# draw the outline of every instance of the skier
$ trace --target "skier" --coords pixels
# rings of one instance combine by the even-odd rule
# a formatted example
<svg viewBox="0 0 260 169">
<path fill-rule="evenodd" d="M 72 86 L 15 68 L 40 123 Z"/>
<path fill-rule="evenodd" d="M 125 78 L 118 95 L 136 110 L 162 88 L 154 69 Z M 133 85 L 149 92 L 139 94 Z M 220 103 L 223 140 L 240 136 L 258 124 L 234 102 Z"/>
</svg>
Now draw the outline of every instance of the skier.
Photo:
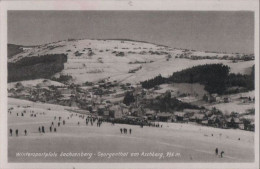
<svg viewBox="0 0 260 169">
<path fill-rule="evenodd" d="M 10 136 L 12 136 L 12 129 L 8 130 L 10 131 Z"/>
<path fill-rule="evenodd" d="M 224 151 L 221 151 L 221 158 L 223 158 Z"/>
<path fill-rule="evenodd" d="M 215 151 L 216 157 L 218 154 L 218 148 L 216 148 Z"/>
</svg>

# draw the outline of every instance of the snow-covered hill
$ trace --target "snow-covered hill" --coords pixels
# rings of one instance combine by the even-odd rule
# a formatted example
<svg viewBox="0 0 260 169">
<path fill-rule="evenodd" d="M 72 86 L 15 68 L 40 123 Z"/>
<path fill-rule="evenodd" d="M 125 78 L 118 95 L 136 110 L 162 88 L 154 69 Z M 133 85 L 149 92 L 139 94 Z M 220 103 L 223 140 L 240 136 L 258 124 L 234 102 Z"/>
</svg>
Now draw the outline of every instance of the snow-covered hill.
<svg viewBox="0 0 260 169">
<path fill-rule="evenodd" d="M 175 49 L 165 46 L 142 42 L 127 40 L 92 40 L 88 39 L 80 40 L 75 40 L 71 39 L 28 48 L 22 52 L 8 58 L 8 63 L 14 63 L 26 57 L 37 57 L 50 54 L 67 54 L 68 58 L 63 70 L 54 76 L 59 76 L 60 74 L 71 75 L 76 83 L 83 83 L 87 81 L 91 81 L 94 82 L 103 79 L 116 80 L 124 83 L 128 82 L 135 83 L 152 78 L 160 74 L 163 76 L 167 76 L 176 71 L 179 71 L 186 68 L 197 65 L 215 63 L 222 63 L 231 67 L 231 72 L 245 74 L 250 73 L 250 67 L 254 64 L 254 60 L 244 61 L 238 60 L 246 55 L 240 54 L 230 54 L 198 51 L 183 49 Z M 235 58 L 239 61 L 233 62 L 231 59 Z"/>
</svg>

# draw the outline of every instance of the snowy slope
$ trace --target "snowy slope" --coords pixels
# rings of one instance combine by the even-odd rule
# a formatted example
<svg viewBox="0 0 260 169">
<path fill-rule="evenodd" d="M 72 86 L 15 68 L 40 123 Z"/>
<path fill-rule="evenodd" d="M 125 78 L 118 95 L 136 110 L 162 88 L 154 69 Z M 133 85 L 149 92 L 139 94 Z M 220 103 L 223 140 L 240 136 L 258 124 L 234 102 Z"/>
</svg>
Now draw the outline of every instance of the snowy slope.
<svg viewBox="0 0 260 169">
<path fill-rule="evenodd" d="M 8 62 L 16 62 L 25 57 L 35 57 L 50 54 L 58 54 L 63 53 L 68 55 L 68 60 L 63 71 L 55 75 L 60 75 L 58 74 L 72 75 L 76 83 L 82 83 L 88 81 L 97 81 L 106 78 L 112 80 L 116 80 L 124 83 L 127 82 L 137 83 L 161 74 L 165 76 L 171 75 L 174 71 L 179 71 L 186 68 L 197 65 L 215 63 L 222 63 L 231 67 L 231 72 L 244 74 L 246 73 L 250 73 L 249 69 L 254 63 L 254 61 L 241 62 L 234 63 L 230 60 L 220 60 L 225 54 L 229 57 L 235 57 L 239 54 L 210 53 L 208 52 L 193 51 L 180 49 L 173 49 L 169 47 L 142 42 L 119 40 L 95 40 L 86 39 L 82 40 L 70 40 L 55 42 L 30 48 L 8 59 Z M 179 57 L 184 54 L 189 56 L 200 56 L 202 57 L 207 56 L 216 58 L 218 59 L 211 59 L 195 60 L 180 58 Z"/>
<path fill-rule="evenodd" d="M 38 85 L 45 87 L 50 86 L 64 86 L 64 84 L 58 82 L 45 79 L 37 79 L 35 80 L 30 80 L 20 81 L 21 84 L 26 87 L 36 87 Z M 18 83 L 16 82 L 10 82 L 12 83 L 8 83 L 8 89 L 11 89 L 16 87 L 14 86 Z"/>
</svg>

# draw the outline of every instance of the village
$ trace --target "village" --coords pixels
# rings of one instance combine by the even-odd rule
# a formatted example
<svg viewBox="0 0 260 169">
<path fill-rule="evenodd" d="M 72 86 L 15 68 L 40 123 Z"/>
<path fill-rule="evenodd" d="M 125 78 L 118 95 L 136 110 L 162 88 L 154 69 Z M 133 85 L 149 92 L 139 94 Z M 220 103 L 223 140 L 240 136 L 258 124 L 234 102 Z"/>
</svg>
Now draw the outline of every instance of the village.
<svg viewBox="0 0 260 169">
<path fill-rule="evenodd" d="M 158 92 L 158 86 L 151 89 L 145 89 L 139 84 L 135 84 L 133 85 L 129 83 L 124 84 L 116 81 L 110 81 L 106 79 L 94 82 L 85 83 L 81 85 L 77 85 L 73 83 L 65 84 L 57 82 L 55 84 L 52 80 L 44 79 L 34 86 L 23 85 L 22 82 L 14 82 L 12 86 L 8 88 L 8 97 L 38 102 L 68 106 L 72 108 L 67 111 L 99 117 L 108 122 L 145 126 L 156 126 L 159 122 L 176 123 L 188 123 L 226 129 L 230 128 L 243 130 L 254 131 L 255 127 L 254 120 L 246 117 L 254 117 L 255 109 L 250 109 L 242 113 L 233 111 L 227 114 L 213 106 L 216 104 L 227 104 L 233 102 L 233 101 L 240 102 L 239 104 L 254 104 L 255 98 L 251 98 L 250 96 L 243 96 L 232 98 L 227 95 L 223 96 L 216 94 L 204 94 L 202 98 L 198 98 L 198 94 L 176 92 L 168 90 L 163 93 Z M 158 107 L 152 108 L 149 105 L 159 100 L 163 100 L 168 93 L 171 98 L 178 100 L 180 103 L 191 104 L 184 102 L 191 98 L 197 98 L 194 100 L 199 101 L 199 106 L 186 106 L 176 109 L 162 109 Z"/>
</svg>

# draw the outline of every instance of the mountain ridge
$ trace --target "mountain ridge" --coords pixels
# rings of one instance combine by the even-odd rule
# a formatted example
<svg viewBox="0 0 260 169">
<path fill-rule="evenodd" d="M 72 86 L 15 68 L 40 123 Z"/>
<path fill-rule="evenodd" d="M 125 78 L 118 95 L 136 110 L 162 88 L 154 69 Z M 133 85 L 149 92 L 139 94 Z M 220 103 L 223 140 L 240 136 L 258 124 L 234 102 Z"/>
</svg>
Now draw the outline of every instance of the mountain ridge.
<svg viewBox="0 0 260 169">
<path fill-rule="evenodd" d="M 215 63 L 223 63 L 227 65 L 232 65 L 235 72 L 247 73 L 243 70 L 253 65 L 254 59 L 254 55 L 233 54 L 204 52 L 193 50 L 172 48 L 167 46 L 150 43 L 149 42 L 137 41 L 129 39 L 119 39 L 115 40 L 111 39 L 69 39 L 67 40 L 59 41 L 35 46 L 23 47 L 23 51 L 8 58 L 8 63 L 16 63 L 21 59 L 33 57 L 37 58 L 44 55 L 51 55 L 60 54 L 67 55 L 67 62 L 64 62 L 64 68 L 60 72 L 56 72 L 53 76 L 67 75 L 71 75 L 76 83 L 84 83 L 87 81 L 97 81 L 101 79 L 107 79 L 121 81 L 127 83 L 127 82 L 138 83 L 161 74 L 166 77 L 177 71 L 196 65 Z M 249 62 L 243 62 L 248 58 Z M 235 70 L 237 69 L 244 69 L 242 70 Z"/>
</svg>

